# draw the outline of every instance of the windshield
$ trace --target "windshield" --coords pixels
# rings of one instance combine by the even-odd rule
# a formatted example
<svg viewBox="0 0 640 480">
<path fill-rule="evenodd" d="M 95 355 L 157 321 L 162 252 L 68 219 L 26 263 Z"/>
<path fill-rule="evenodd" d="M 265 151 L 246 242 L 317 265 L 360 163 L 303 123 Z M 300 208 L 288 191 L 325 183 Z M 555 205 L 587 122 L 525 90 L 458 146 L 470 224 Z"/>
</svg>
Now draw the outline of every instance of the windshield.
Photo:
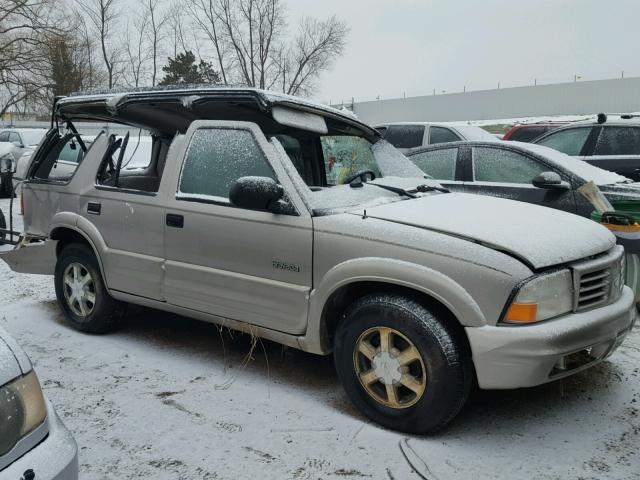
<svg viewBox="0 0 640 480">
<path fill-rule="evenodd" d="M 43 129 L 36 130 L 26 130 L 20 131 L 25 144 L 25 146 L 34 146 L 38 145 L 41 140 L 45 135 L 47 131 Z"/>
<path fill-rule="evenodd" d="M 306 156 L 305 142 L 289 136 L 279 135 L 277 139 L 289 157 L 304 183 L 302 190 L 308 204 L 315 214 L 323 214 L 339 213 L 352 209 L 405 200 L 407 196 L 376 186 L 380 185 L 393 187 L 405 190 L 414 190 L 418 185 L 440 186 L 436 181 L 429 180 L 425 173 L 385 140 L 379 140 L 373 144 L 363 137 L 344 135 L 330 135 L 320 136 L 319 148 L 322 158 L 319 176 L 314 175 L 313 164 Z M 350 184 L 349 180 L 359 172 L 372 172 L 375 176 L 374 180 Z"/>
</svg>

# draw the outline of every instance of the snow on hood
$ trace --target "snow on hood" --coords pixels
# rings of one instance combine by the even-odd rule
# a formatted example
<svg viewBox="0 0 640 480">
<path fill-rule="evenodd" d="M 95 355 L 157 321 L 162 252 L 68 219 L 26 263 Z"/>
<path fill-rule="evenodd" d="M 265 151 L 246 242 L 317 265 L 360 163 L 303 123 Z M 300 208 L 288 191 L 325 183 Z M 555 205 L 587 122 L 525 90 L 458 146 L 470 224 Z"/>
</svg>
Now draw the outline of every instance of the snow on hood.
<svg viewBox="0 0 640 480">
<path fill-rule="evenodd" d="M 522 260 L 534 269 L 538 269 L 566 263 L 607 251 L 615 245 L 615 237 L 607 230 L 595 222 L 570 213 L 526 203 L 484 196 L 452 193 L 428 196 L 424 198 L 367 208 L 368 217 L 429 229 L 479 242 L 497 250 L 508 252 Z"/>
</svg>

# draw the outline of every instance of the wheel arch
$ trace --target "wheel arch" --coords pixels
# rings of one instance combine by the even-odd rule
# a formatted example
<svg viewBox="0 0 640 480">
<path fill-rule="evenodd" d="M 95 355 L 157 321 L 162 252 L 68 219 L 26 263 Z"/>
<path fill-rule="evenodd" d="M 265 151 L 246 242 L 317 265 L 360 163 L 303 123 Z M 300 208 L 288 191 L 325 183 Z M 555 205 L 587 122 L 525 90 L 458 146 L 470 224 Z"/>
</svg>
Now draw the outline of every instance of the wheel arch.
<svg viewBox="0 0 640 480">
<path fill-rule="evenodd" d="M 416 300 L 425 305 L 440 310 L 459 327 L 486 325 L 486 320 L 479 306 L 464 288 L 448 276 L 427 267 L 406 262 L 381 258 L 362 258 L 345 262 L 333 268 L 324 276 L 319 285 L 311 294 L 310 307 L 306 335 L 299 340 L 305 350 L 326 355 L 331 352 L 333 335 L 345 308 L 357 298 L 369 293 L 389 292 L 403 295 Z"/>
<path fill-rule="evenodd" d="M 103 263 L 99 250 L 96 244 L 97 243 L 91 236 L 76 225 L 63 224 L 59 224 L 53 227 L 49 235 L 49 238 L 57 241 L 56 248 L 56 258 L 58 257 L 65 246 L 71 243 L 77 243 L 84 244 L 92 250 L 97 260 L 100 269 L 100 273 L 105 286 L 108 286 Z"/>
</svg>

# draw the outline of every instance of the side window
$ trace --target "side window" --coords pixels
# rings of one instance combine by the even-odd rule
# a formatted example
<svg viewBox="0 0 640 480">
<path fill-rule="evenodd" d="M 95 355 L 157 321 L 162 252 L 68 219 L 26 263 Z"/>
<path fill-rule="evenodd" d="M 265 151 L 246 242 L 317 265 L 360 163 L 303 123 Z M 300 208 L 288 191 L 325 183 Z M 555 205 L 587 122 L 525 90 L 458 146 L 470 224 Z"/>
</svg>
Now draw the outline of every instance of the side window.
<svg viewBox="0 0 640 480">
<path fill-rule="evenodd" d="M 419 153 L 409 156 L 410 160 L 417 165 L 420 169 L 431 177 L 438 180 L 454 180 L 458 148 L 443 148 Z"/>
<path fill-rule="evenodd" d="M 425 129 L 424 125 L 391 125 L 383 133 L 383 138 L 397 148 L 412 148 L 422 146 Z"/>
<path fill-rule="evenodd" d="M 445 143 L 459 141 L 462 139 L 451 130 L 447 128 L 442 127 L 432 126 L 429 133 L 430 137 L 429 143 L 433 144 Z"/>
<path fill-rule="evenodd" d="M 0 142 L 8 142 L 9 140 L 9 132 L 4 132 L 0 133 Z"/>
<path fill-rule="evenodd" d="M 259 176 L 277 179 L 262 150 L 251 132 L 243 129 L 217 128 L 203 128 L 195 131 L 188 149 L 182 169 L 178 191 L 179 197 L 189 197 L 200 196 L 227 199 L 231 185 L 239 178 L 247 176 Z"/>
<path fill-rule="evenodd" d="M 578 156 L 580 153 L 591 130 L 591 127 L 582 127 L 580 128 L 574 128 L 563 130 L 553 133 L 536 143 L 552 148 L 571 156 Z"/>
<path fill-rule="evenodd" d="M 549 167 L 539 163 L 523 155 L 512 151 L 488 147 L 475 147 L 473 151 L 474 181 L 509 183 L 530 184 L 534 177 L 545 171 L 549 171 Z"/>
<path fill-rule="evenodd" d="M 594 155 L 640 155 L 640 128 L 632 127 L 627 127 L 603 126 L 595 146 Z"/>
<path fill-rule="evenodd" d="M 105 152 L 101 162 L 96 180 L 97 185 L 126 190 L 131 192 L 136 191 L 153 193 L 158 191 L 170 140 L 151 135 L 147 132 L 139 134 L 131 135 L 129 137 L 112 134 L 110 138 L 110 146 Z M 78 158 L 76 163 L 81 163 L 82 158 Z"/>
<path fill-rule="evenodd" d="M 512 141 L 529 142 L 547 132 L 550 128 L 542 126 L 534 126 L 532 127 L 525 127 L 519 128 L 513 132 L 513 134 L 508 139 Z"/>
</svg>

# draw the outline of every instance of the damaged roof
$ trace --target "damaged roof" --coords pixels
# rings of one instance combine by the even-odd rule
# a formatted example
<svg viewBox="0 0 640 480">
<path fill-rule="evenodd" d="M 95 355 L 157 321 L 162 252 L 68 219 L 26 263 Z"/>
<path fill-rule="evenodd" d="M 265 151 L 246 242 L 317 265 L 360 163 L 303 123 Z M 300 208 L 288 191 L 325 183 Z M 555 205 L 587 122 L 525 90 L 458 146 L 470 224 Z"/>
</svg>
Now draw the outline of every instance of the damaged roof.
<svg viewBox="0 0 640 480">
<path fill-rule="evenodd" d="M 376 130 L 358 120 L 354 115 L 302 98 L 259 89 L 240 87 L 183 86 L 177 87 L 98 92 L 94 93 L 79 93 L 60 98 L 54 104 L 54 118 L 63 121 L 92 121 L 121 123 L 147 129 L 160 134 L 172 135 L 178 132 L 184 133 L 193 120 L 222 120 L 249 121 L 258 123 L 267 134 L 283 133 L 287 129 L 273 119 L 272 110 L 274 106 L 280 106 L 321 116 L 327 121 L 330 133 L 358 133 L 373 140 L 380 137 Z"/>
</svg>

